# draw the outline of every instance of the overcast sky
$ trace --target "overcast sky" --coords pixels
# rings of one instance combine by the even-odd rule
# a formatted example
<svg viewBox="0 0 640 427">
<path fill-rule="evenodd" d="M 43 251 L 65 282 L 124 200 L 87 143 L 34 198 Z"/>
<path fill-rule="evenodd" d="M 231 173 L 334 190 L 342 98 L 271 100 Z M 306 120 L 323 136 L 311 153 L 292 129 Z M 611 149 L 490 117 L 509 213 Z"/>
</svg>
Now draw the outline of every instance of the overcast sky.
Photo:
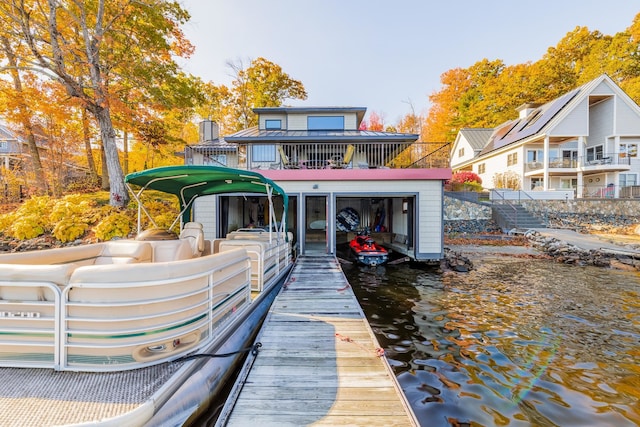
<svg viewBox="0 0 640 427">
<path fill-rule="evenodd" d="M 416 113 L 426 113 L 429 106 L 428 96 L 441 89 L 440 75 L 451 68 L 466 68 L 483 58 L 502 60 L 508 65 L 540 60 L 549 46 L 554 46 L 569 32 L 581 25 L 611 36 L 629 27 L 640 8 L 640 3 L 635 0 L 443 0 L 182 0 L 192 17 L 183 30 L 196 48 L 195 54 L 183 64 L 185 71 L 217 84 L 230 85 L 232 80 L 227 62 L 242 60 L 245 65 L 253 59 L 263 57 L 281 66 L 284 72 L 303 83 L 308 93 L 307 101 L 285 100 L 286 105 L 366 107 L 368 113 L 375 112 L 383 117 L 385 124 L 394 124 L 414 107 Z"/>
</svg>

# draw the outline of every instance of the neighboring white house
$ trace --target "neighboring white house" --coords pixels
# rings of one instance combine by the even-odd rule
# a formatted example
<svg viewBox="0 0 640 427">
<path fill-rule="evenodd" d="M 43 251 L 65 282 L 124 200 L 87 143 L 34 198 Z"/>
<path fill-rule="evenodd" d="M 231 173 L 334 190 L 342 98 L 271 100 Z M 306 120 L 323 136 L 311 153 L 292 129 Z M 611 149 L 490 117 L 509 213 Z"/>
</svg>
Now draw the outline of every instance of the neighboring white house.
<svg viewBox="0 0 640 427">
<path fill-rule="evenodd" d="M 640 158 L 637 153 L 640 142 L 640 108 L 608 75 L 602 75 L 592 81 L 544 105 L 525 104 L 518 108 L 519 117 L 503 124 L 494 129 L 461 129 L 451 150 L 451 167 L 453 172 L 469 170 L 479 175 L 485 188 L 505 187 L 500 183 L 517 181 L 521 190 L 573 190 L 577 198 L 588 197 L 640 197 L 638 178 L 640 171 Z"/>
</svg>

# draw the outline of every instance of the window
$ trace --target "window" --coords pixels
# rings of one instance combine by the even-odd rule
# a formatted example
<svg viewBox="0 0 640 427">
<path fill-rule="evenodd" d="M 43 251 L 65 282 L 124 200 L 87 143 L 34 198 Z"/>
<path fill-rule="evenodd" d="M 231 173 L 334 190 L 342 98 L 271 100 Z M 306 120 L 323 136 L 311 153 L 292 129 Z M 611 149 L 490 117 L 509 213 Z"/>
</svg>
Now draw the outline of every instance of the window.
<svg viewBox="0 0 640 427">
<path fill-rule="evenodd" d="M 227 156 L 223 154 L 218 154 L 216 155 L 206 155 L 203 160 L 203 164 L 205 165 L 222 166 L 227 166 Z"/>
<path fill-rule="evenodd" d="M 307 116 L 307 130 L 344 130 L 344 116 Z"/>
<path fill-rule="evenodd" d="M 486 167 L 485 163 L 483 163 L 478 165 L 478 174 L 484 174 L 486 171 Z"/>
<path fill-rule="evenodd" d="M 252 145 L 251 150 L 252 157 L 252 161 L 257 162 L 276 162 L 276 149 L 275 145 Z"/>
<path fill-rule="evenodd" d="M 619 186 L 622 187 L 636 186 L 637 184 L 637 174 L 620 174 L 619 177 Z"/>
<path fill-rule="evenodd" d="M 459 149 L 458 152 L 458 157 L 463 157 L 464 155 L 464 147 L 463 147 Z"/>
<path fill-rule="evenodd" d="M 542 164 L 544 156 L 544 151 L 542 150 L 527 150 L 527 163 L 534 163 L 538 162 Z"/>
<path fill-rule="evenodd" d="M 619 157 L 623 158 L 626 157 L 637 157 L 638 153 L 637 152 L 637 144 L 633 143 L 634 144 L 627 144 L 621 143 L 619 146 Z"/>
<path fill-rule="evenodd" d="M 7 150 L 9 147 L 9 145 L 7 141 L 0 141 L 0 150 Z"/>
<path fill-rule="evenodd" d="M 270 129 L 278 129 L 276 130 L 282 129 L 282 123 L 280 119 L 266 119 L 265 122 L 265 129 L 269 130 Z"/>
<path fill-rule="evenodd" d="M 507 161 L 507 166 L 509 166 L 517 164 L 517 153 L 510 153 L 512 154 L 508 154 Z"/>
<path fill-rule="evenodd" d="M 560 188 L 563 189 L 576 189 L 577 187 L 577 178 L 561 178 L 560 181 Z"/>
<path fill-rule="evenodd" d="M 596 160 L 601 160 L 603 157 L 603 145 L 600 145 L 596 146 L 587 148 L 586 152 L 587 156 L 587 160 L 588 162 Z"/>
<path fill-rule="evenodd" d="M 563 150 L 562 153 L 562 167 L 568 168 L 572 168 L 577 167 L 577 150 Z"/>
<path fill-rule="evenodd" d="M 543 190 L 544 186 L 544 182 L 543 178 L 531 178 L 531 190 Z"/>
</svg>

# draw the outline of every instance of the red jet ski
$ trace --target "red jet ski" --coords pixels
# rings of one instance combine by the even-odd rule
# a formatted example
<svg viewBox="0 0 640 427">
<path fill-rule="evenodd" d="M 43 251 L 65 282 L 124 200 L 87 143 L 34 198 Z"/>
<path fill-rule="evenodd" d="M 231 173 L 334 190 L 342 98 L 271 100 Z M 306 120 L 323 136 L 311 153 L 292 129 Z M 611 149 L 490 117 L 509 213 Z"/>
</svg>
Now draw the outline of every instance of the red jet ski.
<svg viewBox="0 0 640 427">
<path fill-rule="evenodd" d="M 365 265 L 374 266 L 381 265 L 387 262 L 388 258 L 388 251 L 383 247 L 379 245 L 367 234 L 360 234 L 350 241 L 349 245 L 355 256 L 360 263 Z"/>
</svg>

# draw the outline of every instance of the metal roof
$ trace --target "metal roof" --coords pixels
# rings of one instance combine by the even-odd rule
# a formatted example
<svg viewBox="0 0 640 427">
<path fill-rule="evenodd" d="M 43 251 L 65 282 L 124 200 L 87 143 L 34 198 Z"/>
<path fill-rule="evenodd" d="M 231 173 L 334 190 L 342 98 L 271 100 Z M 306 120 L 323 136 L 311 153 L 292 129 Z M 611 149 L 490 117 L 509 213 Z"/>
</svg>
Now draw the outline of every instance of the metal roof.
<svg viewBox="0 0 640 427">
<path fill-rule="evenodd" d="M 260 129 L 256 126 L 225 137 L 225 141 L 234 142 L 302 142 L 306 141 L 311 142 L 336 142 L 349 141 L 353 142 L 390 141 L 400 141 L 413 142 L 417 140 L 420 135 L 389 132 L 382 132 L 363 130 L 268 130 Z"/>
<path fill-rule="evenodd" d="M 205 151 L 213 148 L 216 152 L 236 152 L 238 148 L 236 144 L 228 143 L 224 138 L 219 138 L 214 140 L 206 141 L 195 144 L 187 145 L 187 148 L 197 151 Z"/>
<path fill-rule="evenodd" d="M 493 133 L 494 129 L 490 128 L 465 128 L 460 130 L 460 133 L 472 147 L 474 151 L 478 152 L 483 149 L 492 133 Z"/>
<path fill-rule="evenodd" d="M 578 88 L 535 109 L 525 118 L 518 119 L 509 121 L 498 127 L 497 127 L 480 154 L 483 155 L 522 140 L 533 135 L 540 134 L 543 128 L 580 93 L 582 88 Z"/>
</svg>

